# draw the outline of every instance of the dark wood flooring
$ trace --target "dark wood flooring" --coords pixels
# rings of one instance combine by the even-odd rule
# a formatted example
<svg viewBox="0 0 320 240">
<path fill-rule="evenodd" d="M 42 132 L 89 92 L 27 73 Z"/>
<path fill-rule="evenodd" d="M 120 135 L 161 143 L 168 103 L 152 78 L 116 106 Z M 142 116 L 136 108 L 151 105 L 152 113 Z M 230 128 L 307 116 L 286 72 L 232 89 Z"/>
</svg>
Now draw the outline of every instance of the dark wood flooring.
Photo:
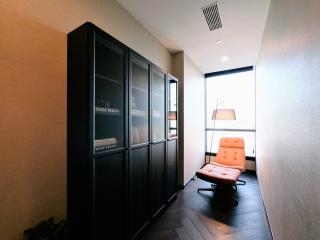
<svg viewBox="0 0 320 240">
<path fill-rule="evenodd" d="M 195 181 L 191 181 L 184 190 L 179 191 L 177 200 L 173 202 L 165 212 L 157 220 L 145 234 L 143 240 L 199 240 L 268 240 L 272 239 L 270 233 L 257 179 L 255 174 L 251 172 L 243 172 L 240 178 L 246 181 L 246 185 L 242 186 L 238 186 L 238 190 L 233 196 L 239 200 L 238 206 L 235 206 L 222 195 L 215 195 L 211 192 L 203 192 L 197 193 L 197 187 L 210 187 L 210 184 L 195 177 Z"/>
</svg>

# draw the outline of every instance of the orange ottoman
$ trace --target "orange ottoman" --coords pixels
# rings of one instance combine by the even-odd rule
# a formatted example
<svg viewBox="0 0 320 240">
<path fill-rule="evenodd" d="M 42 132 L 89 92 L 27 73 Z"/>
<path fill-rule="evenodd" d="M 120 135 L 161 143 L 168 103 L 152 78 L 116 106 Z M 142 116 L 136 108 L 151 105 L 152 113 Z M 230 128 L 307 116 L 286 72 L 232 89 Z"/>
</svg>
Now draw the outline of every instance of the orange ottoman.
<svg viewBox="0 0 320 240">
<path fill-rule="evenodd" d="M 206 181 L 218 184 L 223 184 L 236 185 L 236 183 L 240 176 L 241 172 L 240 170 L 231 168 L 227 168 L 219 166 L 214 165 L 209 163 L 196 172 L 197 177 Z"/>
</svg>

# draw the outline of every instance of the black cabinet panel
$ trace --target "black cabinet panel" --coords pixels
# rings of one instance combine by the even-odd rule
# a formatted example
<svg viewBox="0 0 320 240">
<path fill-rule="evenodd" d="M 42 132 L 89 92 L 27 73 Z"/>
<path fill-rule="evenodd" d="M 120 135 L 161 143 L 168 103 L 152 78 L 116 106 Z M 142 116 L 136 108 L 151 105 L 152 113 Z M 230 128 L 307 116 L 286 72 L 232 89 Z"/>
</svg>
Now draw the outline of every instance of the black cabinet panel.
<svg viewBox="0 0 320 240">
<path fill-rule="evenodd" d="M 168 146 L 168 150 L 167 167 L 167 199 L 170 199 L 177 191 L 177 140 L 172 140 L 167 142 Z"/>
<path fill-rule="evenodd" d="M 165 139 L 165 103 L 166 103 L 165 99 L 166 79 L 165 74 L 154 68 L 152 72 L 152 141 L 156 141 Z"/>
<path fill-rule="evenodd" d="M 125 228 L 126 224 L 125 219 L 125 211 L 127 210 L 126 203 L 127 205 L 126 196 L 126 169 L 125 164 L 126 160 L 126 156 L 125 152 L 122 152 L 98 158 L 95 159 L 95 211 L 96 233 L 96 239 L 108 239 L 112 236 L 117 236 L 117 239 L 125 239 Z"/>
<path fill-rule="evenodd" d="M 160 143 L 152 145 L 151 169 L 150 190 L 150 194 L 151 214 L 153 215 L 162 207 L 164 203 L 165 191 L 165 183 L 166 185 L 165 179 L 166 175 L 165 168 L 165 163 L 166 159 L 165 154 L 165 142 L 161 143 Z"/>
<path fill-rule="evenodd" d="M 146 62 L 133 54 L 132 53 L 130 62 L 131 76 L 131 130 L 131 144 L 133 145 L 145 143 L 149 142 L 149 63 Z"/>
<path fill-rule="evenodd" d="M 131 222 L 131 235 L 134 235 L 148 220 L 148 200 L 149 166 L 149 146 L 133 149 L 131 152 L 130 170 L 131 174 L 130 183 L 130 200 Z"/>
<path fill-rule="evenodd" d="M 126 52 L 124 48 L 102 37 L 98 33 L 95 36 L 95 112 L 95 152 L 98 153 L 114 148 L 124 147 L 125 130 L 125 86 Z"/>
<path fill-rule="evenodd" d="M 177 115 L 178 108 L 178 104 L 177 106 L 178 100 L 178 84 L 177 80 L 170 76 L 168 76 L 168 138 L 176 138 L 178 135 L 177 127 L 178 125 L 177 121 L 178 119 L 178 113 Z"/>
</svg>

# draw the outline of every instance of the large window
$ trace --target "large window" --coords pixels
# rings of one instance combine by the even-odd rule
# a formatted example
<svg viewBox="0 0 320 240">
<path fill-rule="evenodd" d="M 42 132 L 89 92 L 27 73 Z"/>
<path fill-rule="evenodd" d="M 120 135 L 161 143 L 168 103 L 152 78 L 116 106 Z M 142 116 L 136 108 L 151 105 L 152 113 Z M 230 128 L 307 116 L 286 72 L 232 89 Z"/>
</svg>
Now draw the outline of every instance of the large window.
<svg viewBox="0 0 320 240">
<path fill-rule="evenodd" d="M 219 73 L 213 74 L 209 77 L 206 78 L 206 149 L 207 153 L 216 153 L 219 145 L 219 139 L 222 137 L 240 137 L 244 138 L 245 144 L 245 152 L 247 157 L 255 157 L 255 77 L 253 68 L 245 68 L 244 71 L 228 71 L 223 74 Z M 237 120 L 212 120 L 213 111 L 216 107 L 218 103 L 218 109 L 234 109 Z"/>
</svg>

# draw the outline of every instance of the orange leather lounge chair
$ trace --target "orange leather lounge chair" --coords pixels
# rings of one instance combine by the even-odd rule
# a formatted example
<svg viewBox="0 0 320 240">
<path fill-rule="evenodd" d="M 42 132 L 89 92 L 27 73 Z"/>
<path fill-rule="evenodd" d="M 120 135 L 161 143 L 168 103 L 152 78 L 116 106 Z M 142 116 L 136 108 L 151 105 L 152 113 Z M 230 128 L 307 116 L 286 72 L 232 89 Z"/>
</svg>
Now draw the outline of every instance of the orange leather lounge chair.
<svg viewBox="0 0 320 240">
<path fill-rule="evenodd" d="M 237 205 L 238 205 L 238 201 L 226 193 L 238 190 L 237 189 L 237 185 L 244 185 L 245 181 L 239 179 L 241 172 L 245 171 L 245 161 L 244 140 L 241 138 L 225 138 L 220 138 L 220 143 L 218 151 L 215 160 L 204 165 L 200 170 L 196 172 L 197 177 L 203 180 L 207 181 L 211 183 L 211 188 L 199 188 L 198 191 L 211 191 L 216 192 L 218 191 L 227 195 L 229 199 Z"/>
</svg>

